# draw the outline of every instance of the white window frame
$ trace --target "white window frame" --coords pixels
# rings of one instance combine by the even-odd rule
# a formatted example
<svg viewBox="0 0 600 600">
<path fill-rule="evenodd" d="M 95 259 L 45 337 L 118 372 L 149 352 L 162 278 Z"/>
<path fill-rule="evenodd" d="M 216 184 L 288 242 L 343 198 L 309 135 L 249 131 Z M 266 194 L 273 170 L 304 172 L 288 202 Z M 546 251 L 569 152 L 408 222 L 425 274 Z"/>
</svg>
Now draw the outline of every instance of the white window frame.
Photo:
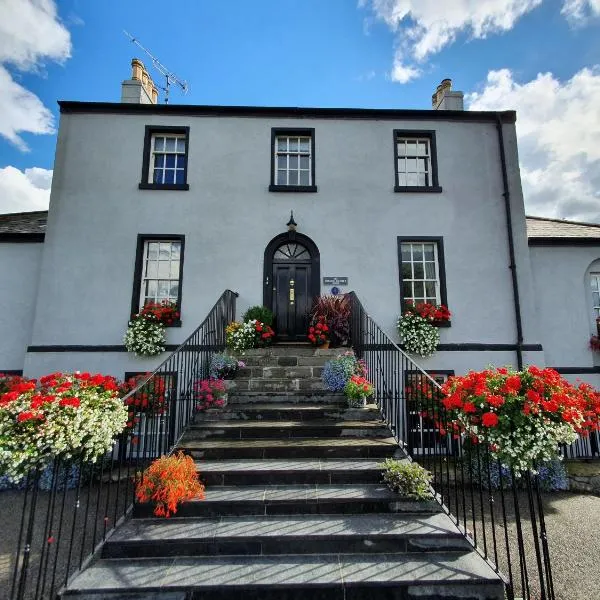
<svg viewBox="0 0 600 600">
<path fill-rule="evenodd" d="M 287 186 L 308 187 L 313 185 L 312 176 L 313 157 L 312 150 L 312 136 L 309 134 L 293 134 L 277 133 L 274 139 L 274 185 L 279 186 Z M 308 173 L 308 183 L 301 183 L 301 173 Z M 308 168 L 301 168 L 302 157 L 308 159 Z M 297 182 L 290 182 L 290 173 L 297 173 Z M 285 168 L 281 170 L 279 159 L 285 157 Z M 300 150 L 302 140 L 307 144 L 309 150 Z M 280 180 L 279 176 L 280 172 L 285 173 L 285 181 Z M 285 150 L 280 150 L 280 142 L 285 141 Z M 291 142 L 295 142 L 297 150 L 291 149 Z M 290 163 L 294 162 L 294 158 L 297 164 L 295 168 L 290 166 Z"/>
<path fill-rule="evenodd" d="M 433 187 L 433 175 L 432 146 L 430 138 L 426 137 L 420 137 L 398 136 L 396 139 L 396 176 L 399 187 Z M 410 154 L 406 144 L 415 143 L 415 152 Z M 425 144 L 425 154 L 419 153 L 420 144 Z M 414 182 L 409 184 L 409 175 L 414 176 Z M 419 175 L 424 175 L 424 181 L 419 183 Z M 425 169 L 420 168 L 422 161 L 425 161 Z M 414 163 L 409 163 L 409 161 L 414 161 Z"/>
<path fill-rule="evenodd" d="M 148 183 L 158 185 L 181 185 L 186 183 L 186 155 L 188 151 L 188 144 L 187 135 L 183 133 L 172 133 L 156 131 L 151 134 L 150 147 L 150 154 L 148 178 Z M 175 156 L 175 167 L 166 167 L 166 156 Z M 167 140 L 175 140 L 175 147 L 174 151 L 166 152 Z M 154 181 L 154 171 L 157 168 L 162 170 L 162 181 Z M 174 182 L 165 182 L 165 176 L 167 171 L 174 171 Z M 163 165 L 157 167 L 156 162 L 157 156 L 164 156 Z M 158 139 L 163 139 L 163 149 L 156 150 L 156 143 Z M 183 180 L 179 182 L 177 180 L 177 172 L 183 173 Z M 183 166 L 178 166 L 181 159 Z"/>
<path fill-rule="evenodd" d="M 592 308 L 594 312 L 594 318 L 600 317 L 600 272 L 590 272 L 590 284 L 592 296 Z M 594 298 L 594 297 L 597 292 L 598 296 L 597 304 Z"/>
<path fill-rule="evenodd" d="M 430 302 L 441 305 L 441 291 L 440 268 L 438 243 L 434 241 L 401 241 L 400 246 L 400 265 L 402 286 L 409 281 L 411 284 L 411 296 L 407 296 L 402 293 L 402 299 L 405 305 L 408 300 L 413 300 L 417 303 L 422 302 Z M 435 278 L 430 278 L 426 277 L 426 264 L 432 262 L 425 260 L 425 245 L 432 245 L 434 253 Z M 414 260 L 414 246 L 421 246 L 423 258 L 420 262 L 423 266 L 423 279 L 418 279 L 414 277 L 414 265 L 419 262 Z M 414 283 L 419 283 L 434 282 L 435 290 L 435 296 L 429 296 L 424 288 L 425 293 L 424 297 L 421 295 L 415 296 L 415 288 Z M 410 246 L 410 263 L 405 263 L 403 259 L 403 250 L 405 246 Z M 411 264 L 411 278 L 405 278 L 402 269 L 404 264 Z"/>
<path fill-rule="evenodd" d="M 146 239 L 143 241 L 142 256 L 142 264 L 140 286 L 139 304 L 138 309 L 141 310 L 146 303 L 151 302 L 159 303 L 163 301 L 169 301 L 179 305 L 179 299 L 181 288 L 182 248 L 182 241 L 178 239 Z M 171 276 L 173 259 L 173 244 L 177 244 L 179 248 L 178 268 L 176 276 Z M 160 260 L 161 245 L 169 244 L 171 246 L 168 260 Z M 149 296 L 146 293 L 147 281 L 157 281 L 156 294 Z M 157 255 L 157 259 L 149 259 L 150 244 L 158 244 Z M 169 291 L 168 295 L 159 296 L 160 282 L 167 282 Z M 160 267 L 160 263 L 168 263 L 168 276 L 160 276 L 161 271 Z M 156 264 L 156 276 L 148 276 L 149 266 L 151 262 Z M 174 296 L 170 294 L 173 282 L 177 282 L 177 295 Z"/>
</svg>

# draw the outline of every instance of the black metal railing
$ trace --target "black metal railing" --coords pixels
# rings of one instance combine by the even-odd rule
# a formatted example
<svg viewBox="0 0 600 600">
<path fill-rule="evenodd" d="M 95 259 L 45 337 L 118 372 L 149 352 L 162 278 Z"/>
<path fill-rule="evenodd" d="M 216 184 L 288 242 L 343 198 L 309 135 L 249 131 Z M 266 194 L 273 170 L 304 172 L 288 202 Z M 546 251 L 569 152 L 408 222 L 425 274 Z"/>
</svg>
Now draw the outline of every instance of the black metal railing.
<svg viewBox="0 0 600 600">
<path fill-rule="evenodd" d="M 14 547 L 14 567 L 11 581 L 0 584 L 13 600 L 34 599 L 54 599 L 73 575 L 85 567 L 117 525 L 130 515 L 135 499 L 135 475 L 157 457 L 172 452 L 193 416 L 195 408 L 194 386 L 196 381 L 208 377 L 211 354 L 225 348 L 225 326 L 235 319 L 236 293 L 226 290 L 200 326 L 150 374 L 141 378 L 138 383 L 123 399 L 129 408 L 128 428 L 116 442 L 112 450 L 96 463 L 69 462 L 57 458 L 48 470 L 29 473 L 23 492 L 16 492 L 15 502 L 21 502 L 21 510 L 18 516 L 20 528 Z"/>
<path fill-rule="evenodd" d="M 365 360 L 369 379 L 374 383 L 376 400 L 383 417 L 399 443 L 411 458 L 432 473 L 432 489 L 436 499 L 473 547 L 503 579 L 508 599 L 522 598 L 528 600 L 555 600 L 540 484 L 537 476 L 529 474 L 518 478 L 491 456 L 488 448 L 480 444 L 475 444 L 452 431 L 452 425 L 441 402 L 441 386 L 434 374 L 430 375 L 397 346 L 367 313 L 354 292 L 350 294 L 351 308 L 351 343 L 357 356 Z"/>
</svg>

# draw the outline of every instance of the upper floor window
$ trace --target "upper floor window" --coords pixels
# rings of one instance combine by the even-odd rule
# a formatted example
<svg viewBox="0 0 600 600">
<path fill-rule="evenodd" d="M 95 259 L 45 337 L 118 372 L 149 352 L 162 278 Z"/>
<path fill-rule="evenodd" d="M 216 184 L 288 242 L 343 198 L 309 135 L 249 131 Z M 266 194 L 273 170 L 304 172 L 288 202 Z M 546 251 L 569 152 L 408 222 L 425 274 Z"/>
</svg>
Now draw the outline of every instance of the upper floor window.
<svg viewBox="0 0 600 600">
<path fill-rule="evenodd" d="M 445 282 L 445 273 L 442 238 L 431 238 L 411 239 L 399 237 L 399 257 L 401 296 L 401 309 L 405 310 L 407 301 L 411 300 L 416 304 L 424 302 L 438 305 L 443 304 L 447 306 Z"/>
<path fill-rule="evenodd" d="M 600 317 L 600 272 L 591 272 L 590 275 L 591 286 L 592 296 L 592 307 L 596 318 Z"/>
<path fill-rule="evenodd" d="M 140 311 L 146 304 L 151 303 L 171 302 L 176 304 L 179 310 L 181 306 L 181 293 L 183 266 L 184 236 L 170 236 L 166 235 L 154 236 L 145 236 L 139 235 L 138 242 L 132 304 L 132 315 Z"/>
<path fill-rule="evenodd" d="M 142 181 L 139 186 L 142 189 L 161 189 L 184 190 L 190 189 L 187 183 L 187 173 L 189 134 L 189 127 L 161 127 L 147 126 L 144 147 Z"/>
<path fill-rule="evenodd" d="M 313 192 L 317 191 L 315 183 L 315 134 L 314 129 L 300 129 L 296 130 L 272 129 L 272 146 L 271 179 L 270 191 L 306 191 Z"/>
<path fill-rule="evenodd" d="M 424 131 L 394 130 L 395 163 L 395 192 L 441 192 L 438 182 L 435 131 Z"/>
</svg>

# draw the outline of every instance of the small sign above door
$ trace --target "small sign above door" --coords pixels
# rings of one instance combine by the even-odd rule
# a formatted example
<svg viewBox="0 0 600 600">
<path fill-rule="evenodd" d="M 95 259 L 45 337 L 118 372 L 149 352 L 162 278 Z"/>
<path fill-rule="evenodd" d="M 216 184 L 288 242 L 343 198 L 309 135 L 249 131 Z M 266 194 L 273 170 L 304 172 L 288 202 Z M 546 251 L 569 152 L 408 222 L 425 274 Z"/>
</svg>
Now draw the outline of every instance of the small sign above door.
<svg viewBox="0 0 600 600">
<path fill-rule="evenodd" d="M 343 286 L 347 286 L 348 284 L 348 277 L 323 277 L 323 285 Z"/>
</svg>

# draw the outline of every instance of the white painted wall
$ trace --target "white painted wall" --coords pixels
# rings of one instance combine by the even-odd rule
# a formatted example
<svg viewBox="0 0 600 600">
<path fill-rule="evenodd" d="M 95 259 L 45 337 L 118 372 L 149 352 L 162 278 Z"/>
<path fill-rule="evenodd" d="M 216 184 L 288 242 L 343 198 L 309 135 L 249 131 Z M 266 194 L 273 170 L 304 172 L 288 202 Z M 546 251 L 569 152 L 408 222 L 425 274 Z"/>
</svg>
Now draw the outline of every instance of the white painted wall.
<svg viewBox="0 0 600 600">
<path fill-rule="evenodd" d="M 34 309 L 37 296 L 39 273 L 43 247 L 43 243 L 0 243 L 0 282 L 2 282 L 2 292 L 0 296 L 0 372 L 7 370 L 22 370 L 27 346 L 30 342 L 33 324 Z"/>
<path fill-rule="evenodd" d="M 169 329 L 169 343 L 181 342 L 200 322 L 225 288 L 239 292 L 238 315 L 248 306 L 262 302 L 263 252 L 270 239 L 283 231 L 292 209 L 300 232 L 310 236 L 321 250 L 321 276 L 349 276 L 349 290 L 355 290 L 374 319 L 396 340 L 395 322 L 400 311 L 397 236 L 444 236 L 448 304 L 453 314 L 451 328 L 441 330 L 441 342 L 516 343 L 515 321 L 496 124 L 433 120 L 423 121 L 251 118 L 114 114 L 62 114 L 61 118 L 50 210 L 32 343 L 36 345 L 121 345 L 130 309 L 137 233 L 186 234 L 181 329 Z M 190 126 L 188 192 L 139 190 L 145 125 Z M 316 193 L 270 193 L 271 127 L 314 127 L 316 131 Z M 440 193 L 394 193 L 393 129 L 397 129 L 436 129 Z M 539 344 L 527 248 L 514 125 L 504 125 L 507 152 L 525 343 Z M 53 366 L 63 368 L 102 366 L 109 371 L 124 371 L 124 353 L 115 353 L 111 360 L 91 353 L 75 362 L 71 355 L 29 354 L 27 367 L 34 375 Z M 515 352 L 491 353 L 441 352 L 424 362 L 429 368 L 453 368 L 458 371 L 515 361 Z M 543 363 L 542 353 L 533 353 L 532 362 Z"/>
<path fill-rule="evenodd" d="M 591 270 L 600 272 L 600 244 L 596 246 L 534 246 L 530 248 L 537 307 L 540 321 L 543 325 L 540 332 L 548 367 L 587 367 L 600 366 L 600 354 L 591 351 L 589 344 L 590 336 L 597 333 L 592 307 L 589 274 Z M 593 384 L 600 388 L 600 374 L 578 377 Z"/>
</svg>

